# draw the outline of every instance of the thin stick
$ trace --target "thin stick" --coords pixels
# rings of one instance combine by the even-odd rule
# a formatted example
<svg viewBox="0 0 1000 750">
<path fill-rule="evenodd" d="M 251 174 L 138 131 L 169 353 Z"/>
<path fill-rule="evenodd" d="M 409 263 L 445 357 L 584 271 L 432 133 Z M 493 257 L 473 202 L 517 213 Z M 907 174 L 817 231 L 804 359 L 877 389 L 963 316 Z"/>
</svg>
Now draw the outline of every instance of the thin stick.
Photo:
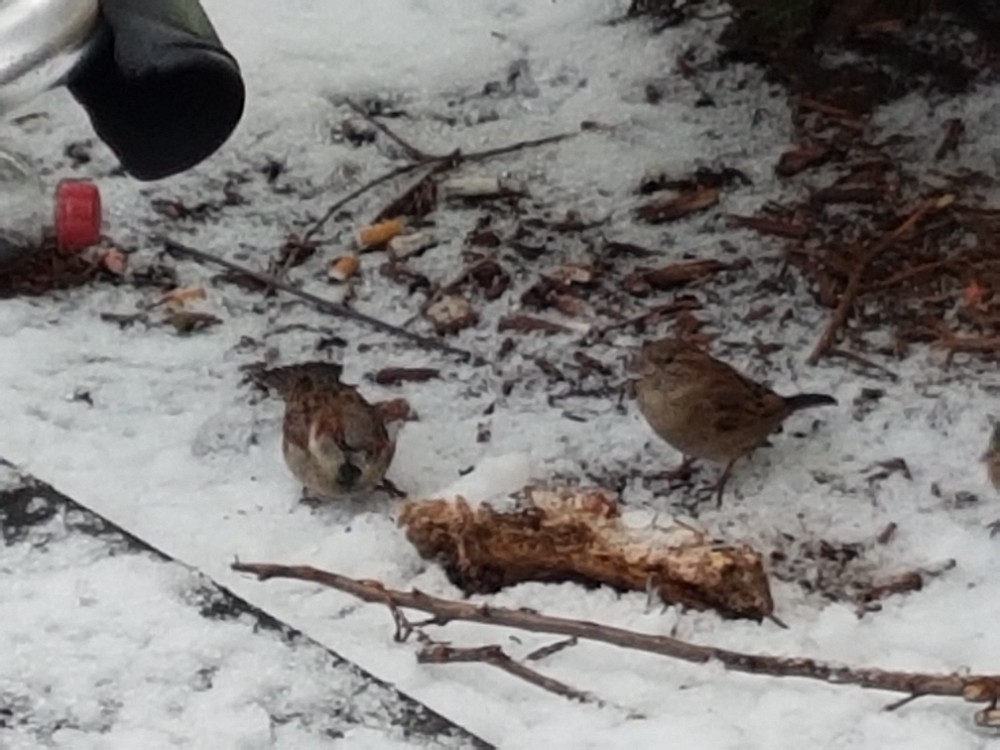
<svg viewBox="0 0 1000 750">
<path fill-rule="evenodd" d="M 865 272 L 872 261 L 880 254 L 914 226 L 927 214 L 933 210 L 945 207 L 953 201 L 954 196 L 948 195 L 939 197 L 926 199 L 894 230 L 870 246 L 861 256 L 851 270 L 845 289 L 827 326 L 807 361 L 811 365 L 815 365 L 831 348 L 841 327 L 845 324 L 860 290 Z"/>
<path fill-rule="evenodd" d="M 341 208 L 378 186 L 399 177 L 410 173 L 421 167 L 425 163 L 411 163 L 393 169 L 373 179 L 350 192 L 330 206 L 326 211 L 306 232 L 301 239 L 303 244 L 309 242 Z"/>
<path fill-rule="evenodd" d="M 892 702 L 884 707 L 883 710 L 887 712 L 893 712 L 914 701 L 924 697 L 924 695 L 915 693 Z"/>
<path fill-rule="evenodd" d="M 588 621 L 544 615 L 532 610 L 503 608 L 435 597 L 416 590 L 406 591 L 390 589 L 377 581 L 355 579 L 307 566 L 243 563 L 237 561 L 230 567 L 235 571 L 253 574 L 261 581 L 277 578 L 303 580 L 327 586 L 367 602 L 421 611 L 433 615 L 438 622 L 462 621 L 590 640 L 700 664 L 719 662 L 729 671 L 778 677 L 796 677 L 820 681 L 830 684 L 848 684 L 870 689 L 913 694 L 959 697 L 971 702 L 994 703 L 1000 696 L 1000 675 L 938 674 L 889 671 L 873 668 L 840 666 L 808 658 L 796 658 L 738 652 L 715 647 L 698 645 L 667 636 L 647 634 Z"/>
<path fill-rule="evenodd" d="M 370 124 L 403 148 L 409 158 L 414 161 L 425 162 L 431 159 L 442 158 L 433 156 L 415 147 L 373 116 L 367 109 L 349 98 L 344 98 L 343 102 L 350 108 L 366 120 Z"/>
<path fill-rule="evenodd" d="M 396 178 L 428 166 L 435 166 L 448 162 L 453 167 L 465 162 L 482 161 L 521 150 L 538 147 L 558 142 L 577 135 L 577 133 L 563 133 L 530 140 L 521 141 L 503 146 L 465 154 L 458 150 L 448 155 L 430 157 L 425 160 L 413 162 L 393 169 L 371 180 L 332 204 L 303 236 L 302 243 L 307 242 L 320 232 L 326 224 L 341 208 L 377 186 Z"/>
<path fill-rule="evenodd" d="M 578 638 L 567 638 L 539 648 L 528 654 L 525 658 L 529 661 L 539 661 L 560 652 L 565 649 L 571 647 L 576 646 L 578 642 Z"/>
<path fill-rule="evenodd" d="M 591 703 L 603 706 L 604 702 L 591 694 L 580 690 L 553 678 L 548 677 L 513 659 L 497 645 L 466 648 L 455 647 L 440 643 L 432 642 L 424 645 L 417 655 L 417 662 L 427 664 L 482 663 L 487 664 L 554 694 L 583 703 Z"/>
<path fill-rule="evenodd" d="M 205 263 L 214 264 L 246 276 L 262 284 L 270 284 L 273 288 L 297 297 L 313 305 L 322 311 L 367 325 L 375 329 L 407 340 L 422 348 L 449 354 L 479 366 L 488 364 L 484 359 L 467 351 L 447 344 L 432 338 L 420 335 L 297 288 L 268 274 L 256 271 L 202 250 L 182 244 L 169 238 L 163 238 L 163 243 L 168 252 L 183 255 Z"/>
<path fill-rule="evenodd" d="M 882 373 L 893 382 L 899 382 L 899 376 L 890 369 L 869 359 L 864 357 L 858 353 L 843 349 L 835 348 L 826 352 L 830 356 L 835 356 L 844 358 L 857 363 L 863 367 L 869 369 Z"/>
</svg>

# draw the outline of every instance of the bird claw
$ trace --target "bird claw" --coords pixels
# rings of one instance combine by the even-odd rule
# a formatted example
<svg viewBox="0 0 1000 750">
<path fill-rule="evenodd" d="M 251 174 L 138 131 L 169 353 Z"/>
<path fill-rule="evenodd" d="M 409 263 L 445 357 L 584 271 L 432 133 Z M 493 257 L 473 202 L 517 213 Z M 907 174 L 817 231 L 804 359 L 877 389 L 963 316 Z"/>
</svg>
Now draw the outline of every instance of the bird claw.
<svg viewBox="0 0 1000 750">
<path fill-rule="evenodd" d="M 714 487 L 716 503 L 716 510 L 721 509 L 724 491 L 731 474 L 736 459 L 733 459 L 726 465 Z"/>
<path fill-rule="evenodd" d="M 1000 518 L 986 525 L 987 530 L 988 529 L 990 538 L 994 538 L 1000 535 Z"/>
<path fill-rule="evenodd" d="M 689 481 L 692 477 L 694 473 L 694 466 L 696 459 L 689 457 L 685 457 L 677 467 L 652 474 L 646 475 L 646 479 L 665 481 Z"/>
<path fill-rule="evenodd" d="M 382 483 L 378 487 L 394 497 L 399 498 L 404 498 L 408 496 L 408 493 L 397 486 L 391 481 L 387 479 L 383 479 Z"/>
</svg>

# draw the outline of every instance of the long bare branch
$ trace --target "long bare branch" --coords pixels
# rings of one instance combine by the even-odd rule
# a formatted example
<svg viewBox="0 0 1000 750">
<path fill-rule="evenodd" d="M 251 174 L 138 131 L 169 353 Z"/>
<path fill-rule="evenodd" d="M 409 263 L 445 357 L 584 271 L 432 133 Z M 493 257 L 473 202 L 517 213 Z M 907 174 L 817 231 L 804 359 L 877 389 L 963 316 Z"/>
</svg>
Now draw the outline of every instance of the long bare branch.
<svg viewBox="0 0 1000 750">
<path fill-rule="evenodd" d="M 988 708 L 977 713 L 977 723 L 993 723 L 1000 694 L 1000 675 L 942 674 L 893 671 L 874 668 L 837 665 L 814 659 L 737 652 L 720 648 L 695 644 L 666 636 L 647 634 L 593 622 L 545 615 L 533 610 L 503 608 L 435 597 L 416 590 L 404 591 L 387 588 L 379 581 L 356 579 L 311 567 L 234 562 L 231 569 L 255 575 L 260 581 L 278 578 L 303 580 L 330 587 L 367 602 L 384 604 L 390 607 L 416 610 L 430 614 L 436 623 L 462 621 L 590 640 L 700 664 L 718 662 L 731 671 L 776 677 L 797 677 L 829 683 L 896 692 L 914 696 L 939 696 L 960 697 L 967 701 L 988 704 Z"/>
</svg>

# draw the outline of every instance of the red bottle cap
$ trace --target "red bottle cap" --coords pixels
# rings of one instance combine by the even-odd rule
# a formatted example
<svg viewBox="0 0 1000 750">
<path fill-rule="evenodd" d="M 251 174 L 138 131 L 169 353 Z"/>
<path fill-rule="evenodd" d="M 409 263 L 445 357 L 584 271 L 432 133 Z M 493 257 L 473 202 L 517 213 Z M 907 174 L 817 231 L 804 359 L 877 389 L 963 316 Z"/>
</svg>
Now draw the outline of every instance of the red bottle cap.
<svg viewBox="0 0 1000 750">
<path fill-rule="evenodd" d="M 65 179 L 59 182 L 56 189 L 55 226 L 56 235 L 59 246 L 68 249 L 82 249 L 94 244 L 100 238 L 102 222 L 102 210 L 100 193 L 96 185 L 89 180 Z"/>
</svg>

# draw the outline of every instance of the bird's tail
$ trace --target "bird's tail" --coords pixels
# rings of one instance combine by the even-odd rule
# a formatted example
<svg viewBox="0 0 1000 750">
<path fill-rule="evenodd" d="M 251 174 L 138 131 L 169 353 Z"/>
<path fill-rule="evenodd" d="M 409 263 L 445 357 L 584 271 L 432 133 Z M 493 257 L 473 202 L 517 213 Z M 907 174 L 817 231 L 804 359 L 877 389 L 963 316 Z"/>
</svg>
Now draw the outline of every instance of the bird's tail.
<svg viewBox="0 0 1000 750">
<path fill-rule="evenodd" d="M 837 405 L 838 403 L 834 397 L 826 394 L 805 393 L 790 396 L 785 398 L 785 404 L 793 412 L 803 409 L 826 405 Z"/>
</svg>

